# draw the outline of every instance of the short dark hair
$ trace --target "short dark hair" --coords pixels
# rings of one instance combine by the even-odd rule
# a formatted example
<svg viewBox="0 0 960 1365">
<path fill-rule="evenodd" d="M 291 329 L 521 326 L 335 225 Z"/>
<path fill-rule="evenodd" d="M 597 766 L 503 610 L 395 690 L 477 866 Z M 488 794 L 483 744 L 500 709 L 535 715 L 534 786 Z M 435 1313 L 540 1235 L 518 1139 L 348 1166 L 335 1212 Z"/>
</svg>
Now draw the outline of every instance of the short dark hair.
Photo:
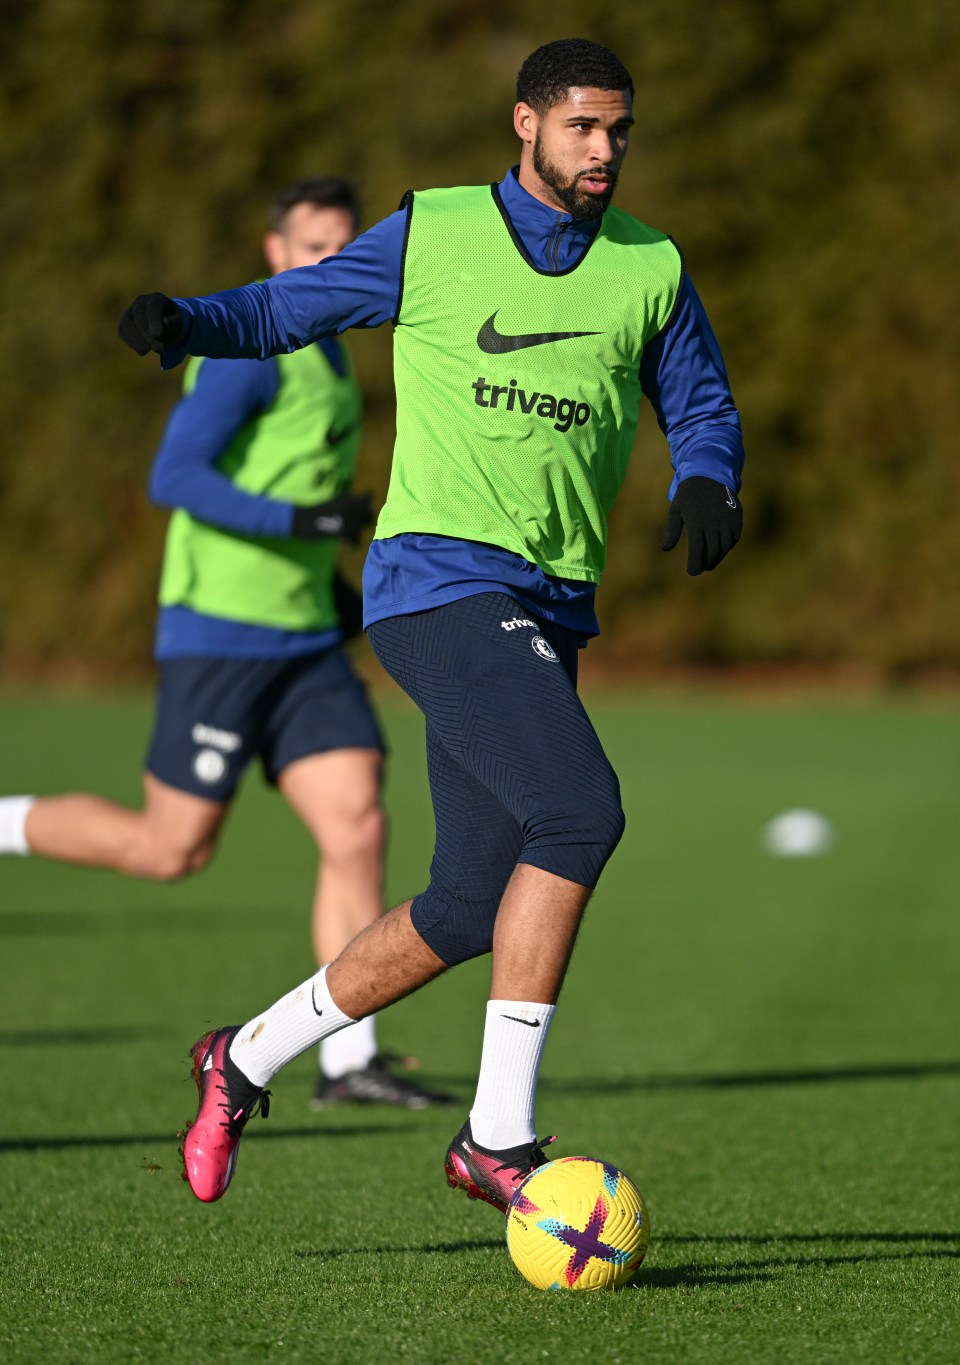
<svg viewBox="0 0 960 1365">
<path fill-rule="evenodd" d="M 612 51 L 601 45 L 586 39 L 561 39 L 541 46 L 524 61 L 517 78 L 517 101 L 526 103 L 540 115 L 565 99 L 568 91 L 573 87 L 618 90 L 628 89 L 632 97 L 634 89 L 630 74 Z"/>
<path fill-rule="evenodd" d="M 348 180 L 336 177 L 314 177 L 300 179 L 290 182 L 278 191 L 272 200 L 270 212 L 270 226 L 273 231 L 282 232 L 287 216 L 292 209 L 303 203 L 309 204 L 317 208 L 331 208 L 342 209 L 351 214 L 356 228 L 359 224 L 360 212 L 359 196 L 356 186 Z"/>
</svg>

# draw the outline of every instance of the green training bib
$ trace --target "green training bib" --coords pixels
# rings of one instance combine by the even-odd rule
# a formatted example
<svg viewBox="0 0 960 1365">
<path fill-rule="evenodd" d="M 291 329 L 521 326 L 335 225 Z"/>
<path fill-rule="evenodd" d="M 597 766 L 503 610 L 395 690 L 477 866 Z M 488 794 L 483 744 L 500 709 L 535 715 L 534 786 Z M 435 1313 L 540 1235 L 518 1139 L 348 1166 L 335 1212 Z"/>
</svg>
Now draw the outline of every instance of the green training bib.
<svg viewBox="0 0 960 1365">
<path fill-rule="evenodd" d="M 638 372 L 643 348 L 667 323 L 679 290 L 682 268 L 679 252 L 667 236 L 614 207 L 606 210 L 596 238 L 578 265 L 560 274 L 546 274 L 532 264 L 512 229 L 494 186 L 418 191 L 413 197 L 394 345 L 397 435 L 388 495 L 376 528 L 378 540 L 413 531 L 490 543 L 515 552 L 553 576 L 598 582 L 605 562 L 608 512 L 623 481 L 635 433 L 641 394 Z"/>
<path fill-rule="evenodd" d="M 245 536 L 199 521 L 180 508 L 171 516 L 159 592 L 161 605 L 181 604 L 208 615 L 289 630 L 322 631 L 339 623 L 332 599 L 332 582 L 340 541 Z M 281 382 L 273 404 L 238 431 L 216 464 L 221 473 L 243 490 L 302 505 L 324 502 L 350 485 L 360 441 L 361 397 L 348 359 L 345 375 L 338 375 L 318 345 L 276 357 Z M 186 370 L 185 393 L 190 395 L 203 360 L 193 359 Z"/>
</svg>

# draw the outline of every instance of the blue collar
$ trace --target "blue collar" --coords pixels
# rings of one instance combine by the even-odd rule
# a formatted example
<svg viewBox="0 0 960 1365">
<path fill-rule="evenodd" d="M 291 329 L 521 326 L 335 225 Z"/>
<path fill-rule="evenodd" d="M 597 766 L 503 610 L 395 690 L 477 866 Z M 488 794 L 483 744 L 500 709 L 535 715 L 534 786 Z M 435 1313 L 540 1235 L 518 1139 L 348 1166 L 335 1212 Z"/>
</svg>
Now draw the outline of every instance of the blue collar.
<svg viewBox="0 0 960 1365">
<path fill-rule="evenodd" d="M 498 186 L 502 202 L 529 255 L 539 269 L 553 272 L 568 269 L 578 261 L 592 241 L 599 227 L 599 219 L 575 219 L 568 213 L 558 211 L 538 200 L 522 187 L 518 178 L 519 167 L 515 166 L 508 171 Z"/>
</svg>

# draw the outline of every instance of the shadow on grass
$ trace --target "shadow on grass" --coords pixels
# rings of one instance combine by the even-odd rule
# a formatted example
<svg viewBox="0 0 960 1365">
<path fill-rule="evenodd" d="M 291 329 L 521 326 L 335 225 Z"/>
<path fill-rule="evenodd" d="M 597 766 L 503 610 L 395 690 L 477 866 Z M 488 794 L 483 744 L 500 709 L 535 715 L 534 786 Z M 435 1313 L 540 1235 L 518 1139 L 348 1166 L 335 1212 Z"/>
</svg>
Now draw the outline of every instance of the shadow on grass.
<svg viewBox="0 0 960 1365">
<path fill-rule="evenodd" d="M 902 1080 L 960 1076 L 960 1061 L 922 1063 L 901 1063 L 813 1068 L 791 1071 L 736 1072 L 716 1074 L 553 1077 L 541 1077 L 538 1083 L 538 1093 L 609 1096 L 662 1090 L 713 1089 L 717 1090 L 772 1086 L 844 1083 L 853 1081 Z M 469 1090 L 477 1084 L 475 1077 L 438 1073 L 433 1076 L 436 1083 Z"/>
<path fill-rule="evenodd" d="M 505 1245 L 503 1236 L 497 1238 L 468 1240 L 444 1243 L 431 1243 L 397 1246 L 376 1246 L 344 1247 L 324 1249 L 293 1250 L 293 1257 L 301 1259 L 333 1259 L 350 1256 L 372 1256 L 420 1254 L 455 1254 L 468 1251 L 494 1250 L 501 1251 Z"/>
<path fill-rule="evenodd" d="M 96 1028 L 58 1028 L 20 1030 L 0 1030 L 0 1047 L 56 1046 L 60 1047 L 135 1042 L 157 1038 L 157 1028 L 104 1027 Z"/>
<path fill-rule="evenodd" d="M 902 1063 L 814 1068 L 792 1071 L 774 1071 L 707 1074 L 647 1076 L 540 1078 L 539 1092 L 585 1095 L 627 1094 L 646 1091 L 696 1089 L 727 1089 L 806 1084 L 843 1083 L 851 1081 L 898 1080 L 960 1075 L 960 1061 L 924 1063 Z M 47 1046 L 83 1046 L 140 1041 L 157 1036 L 157 1027 L 131 1027 L 0 1029 L 0 1047 Z M 470 1090 L 476 1085 L 476 1078 L 459 1075 L 436 1075 L 436 1082 Z"/>
<path fill-rule="evenodd" d="M 88 935 L 100 926 L 100 917 L 82 912 L 31 910 L 26 909 L 0 915 L 0 936 L 12 937 L 68 935 Z"/>
<path fill-rule="evenodd" d="M 746 1072 L 709 1075 L 686 1075 L 560 1078 L 542 1078 L 539 1085 L 540 1091 L 570 1094 L 625 1094 L 641 1091 L 680 1089 L 727 1089 L 802 1084 L 840 1083 L 854 1081 L 918 1079 L 931 1077 L 960 1075 L 960 1061 L 927 1063 L 903 1063 L 815 1068 L 792 1071 Z"/>
<path fill-rule="evenodd" d="M 911 1244 L 919 1242 L 940 1242 L 956 1244 L 956 1254 L 960 1254 L 960 1231 L 952 1232 L 935 1231 L 919 1232 L 849 1232 L 761 1234 L 757 1235 L 723 1234 L 716 1235 L 702 1234 L 668 1234 L 658 1238 L 658 1244 L 664 1245 L 683 1244 L 708 1245 L 724 1244 L 743 1245 L 766 1245 L 786 1243 L 816 1244 L 830 1242 L 876 1242 L 888 1244 Z"/>
<path fill-rule="evenodd" d="M 882 1242 L 889 1245 L 903 1244 L 901 1251 L 838 1254 L 769 1256 L 753 1260 L 742 1259 L 709 1267 L 698 1263 L 659 1267 L 654 1265 L 642 1268 L 632 1288 L 636 1290 L 664 1290 L 712 1285 L 748 1285 L 773 1281 L 779 1273 L 789 1268 L 823 1268 L 909 1261 L 960 1259 L 960 1242 L 956 1234 L 908 1234 L 905 1238 L 895 1234 L 850 1234 L 802 1235 L 783 1239 L 772 1236 L 755 1238 L 703 1239 L 705 1243 L 728 1240 L 733 1242 L 767 1244 L 788 1240 L 815 1243 L 824 1242 Z M 951 1247 L 917 1248 L 916 1242 L 950 1241 L 957 1244 Z M 688 1240 L 666 1237 L 659 1240 L 659 1244 Z"/>
<path fill-rule="evenodd" d="M 198 920 L 208 924 L 219 915 L 228 920 L 232 937 L 277 932 L 277 924 L 253 908 L 240 910 L 227 904 L 196 908 L 155 904 L 138 904 L 135 909 L 112 905 L 99 911 L 79 910 L 33 910 L 26 908 L 0 914 L 0 937 L 25 937 L 82 936 L 90 938 L 111 936 L 118 937 L 195 934 Z"/>
<path fill-rule="evenodd" d="M 763 1256 L 756 1260 L 740 1259 L 711 1267 L 698 1262 L 671 1266 L 644 1265 L 630 1290 L 647 1292 L 718 1285 L 747 1285 L 773 1281 L 779 1272 L 791 1267 L 825 1267 L 907 1260 L 960 1258 L 960 1233 L 937 1232 L 897 1233 L 872 1233 L 850 1232 L 746 1236 L 728 1235 L 714 1237 L 695 1235 L 666 1236 L 656 1240 L 657 1247 L 692 1243 L 706 1247 L 719 1244 L 732 1244 L 746 1247 L 796 1243 L 813 1245 L 877 1243 L 902 1250 L 844 1254 L 835 1250 L 826 1254 Z M 452 1242 L 407 1244 L 396 1246 L 354 1246 L 292 1251 L 294 1258 L 328 1260 L 354 1256 L 425 1255 L 454 1255 L 466 1252 L 503 1249 L 503 1237 Z M 952 1244 L 920 1250 L 917 1243 Z"/>
<path fill-rule="evenodd" d="M 123 1135 L 102 1135 L 47 1137 L 25 1137 L 10 1139 L 0 1139 L 0 1152 L 4 1152 L 136 1147 L 140 1146 L 153 1147 L 178 1141 L 177 1133 L 170 1131 L 163 1133 L 147 1133 Z M 386 1134 L 409 1133 L 410 1129 L 402 1125 L 388 1124 L 369 1124 L 361 1126 L 338 1127 L 317 1125 L 292 1129 L 269 1128 L 265 1131 L 253 1130 L 246 1136 L 258 1142 L 321 1137 L 361 1137 Z"/>
</svg>

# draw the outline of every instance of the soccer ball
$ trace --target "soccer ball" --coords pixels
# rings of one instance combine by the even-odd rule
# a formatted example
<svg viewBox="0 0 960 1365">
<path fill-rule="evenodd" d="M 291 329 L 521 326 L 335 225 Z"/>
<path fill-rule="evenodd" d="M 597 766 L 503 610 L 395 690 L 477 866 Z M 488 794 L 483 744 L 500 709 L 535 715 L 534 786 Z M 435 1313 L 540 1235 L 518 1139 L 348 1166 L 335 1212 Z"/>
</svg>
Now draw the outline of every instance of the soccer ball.
<svg viewBox="0 0 960 1365">
<path fill-rule="evenodd" d="M 785 811 L 769 822 L 764 828 L 763 837 L 768 851 L 779 857 L 817 857 L 828 852 L 833 842 L 834 832 L 831 824 L 823 815 L 813 810 L 798 808 Z"/>
<path fill-rule="evenodd" d="M 610 1163 L 578 1156 L 558 1158 L 533 1171 L 518 1188 L 508 1207 L 506 1223 L 507 1248 L 517 1269 L 534 1286 L 543 1289 L 595 1290 L 618 1288 L 630 1281 L 642 1262 L 649 1242 L 649 1219 L 642 1196 L 630 1179 Z"/>
</svg>

